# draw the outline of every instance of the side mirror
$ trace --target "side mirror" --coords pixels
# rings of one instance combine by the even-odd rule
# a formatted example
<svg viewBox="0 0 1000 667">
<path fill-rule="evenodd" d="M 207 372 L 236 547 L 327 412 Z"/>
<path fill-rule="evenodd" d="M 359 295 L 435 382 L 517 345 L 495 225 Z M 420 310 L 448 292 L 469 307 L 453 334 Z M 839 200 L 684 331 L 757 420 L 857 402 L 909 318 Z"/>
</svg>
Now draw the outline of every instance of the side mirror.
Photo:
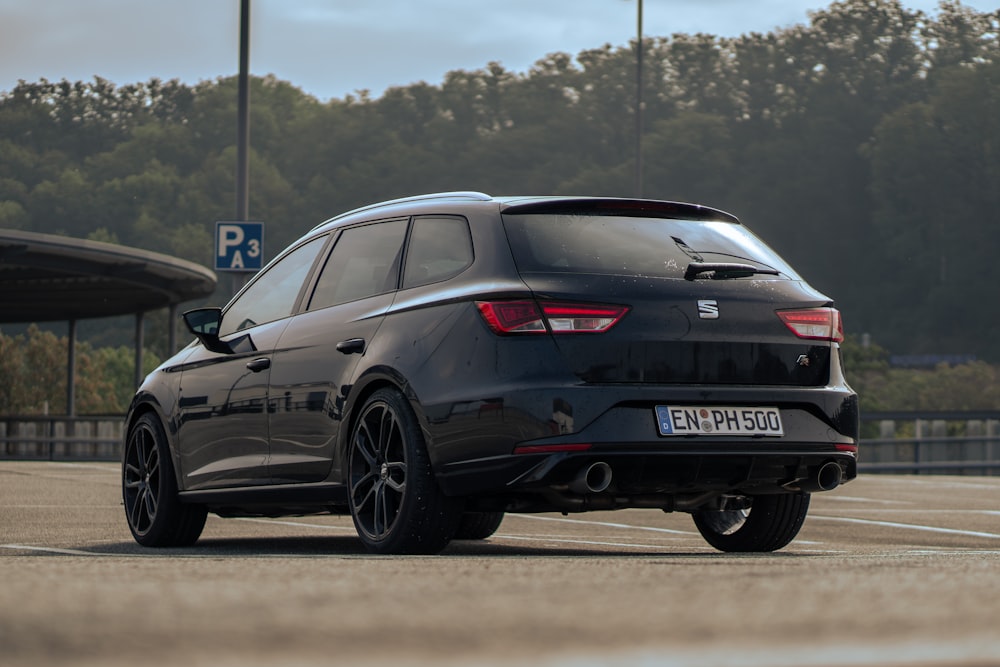
<svg viewBox="0 0 1000 667">
<path fill-rule="evenodd" d="M 220 341 L 218 333 L 221 322 L 221 308 L 215 307 L 207 307 L 184 312 L 182 316 L 187 327 L 206 348 L 211 351 L 223 353 L 231 352 L 230 348 Z"/>
</svg>

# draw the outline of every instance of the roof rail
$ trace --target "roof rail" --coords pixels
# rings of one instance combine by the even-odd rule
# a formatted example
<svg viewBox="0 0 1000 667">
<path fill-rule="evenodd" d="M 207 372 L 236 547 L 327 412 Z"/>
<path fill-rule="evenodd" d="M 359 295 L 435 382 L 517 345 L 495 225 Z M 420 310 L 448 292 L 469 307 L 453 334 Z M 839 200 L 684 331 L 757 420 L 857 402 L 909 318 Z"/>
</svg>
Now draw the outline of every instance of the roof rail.
<svg viewBox="0 0 1000 667">
<path fill-rule="evenodd" d="M 453 191 L 410 196 L 371 204 L 356 208 L 337 215 L 316 225 L 312 231 L 335 220 L 361 212 L 404 203 L 438 199 L 463 199 L 477 201 L 489 201 L 494 198 L 485 193 L 474 191 Z"/>
</svg>

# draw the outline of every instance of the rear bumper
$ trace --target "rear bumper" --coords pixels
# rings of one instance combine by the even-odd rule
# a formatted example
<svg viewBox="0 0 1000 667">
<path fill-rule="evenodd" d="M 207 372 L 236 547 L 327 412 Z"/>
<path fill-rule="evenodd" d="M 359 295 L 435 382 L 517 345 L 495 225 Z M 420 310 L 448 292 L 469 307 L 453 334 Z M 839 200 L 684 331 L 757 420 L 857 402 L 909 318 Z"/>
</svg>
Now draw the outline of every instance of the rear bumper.
<svg viewBox="0 0 1000 667">
<path fill-rule="evenodd" d="M 631 445 L 626 448 L 597 445 L 586 451 L 512 455 L 446 465 L 438 474 L 439 483 L 448 495 L 471 497 L 515 509 L 519 504 L 538 502 L 542 507 L 522 511 L 566 510 L 556 501 L 546 508 L 542 498 L 550 497 L 553 490 L 574 505 L 573 496 L 590 497 L 603 496 L 608 509 L 638 506 L 654 506 L 672 510 L 678 499 L 714 495 L 748 495 L 821 490 L 813 484 L 825 464 L 834 463 L 840 468 L 838 483 L 850 481 L 857 476 L 856 452 L 838 450 L 834 445 L 782 443 L 779 447 L 758 443 L 746 445 L 716 443 L 699 446 L 673 445 L 668 448 L 658 442 L 643 446 Z M 596 494 L 575 492 L 571 486 L 593 465 L 602 463 L 610 467 L 611 479 L 608 489 Z"/>
</svg>

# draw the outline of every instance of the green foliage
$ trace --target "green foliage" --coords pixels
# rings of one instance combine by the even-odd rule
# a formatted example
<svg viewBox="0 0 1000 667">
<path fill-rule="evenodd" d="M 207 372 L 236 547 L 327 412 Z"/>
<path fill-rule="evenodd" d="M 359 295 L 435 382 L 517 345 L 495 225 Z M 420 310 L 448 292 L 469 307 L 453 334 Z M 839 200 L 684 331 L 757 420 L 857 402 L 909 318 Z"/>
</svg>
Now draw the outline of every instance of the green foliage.
<svg viewBox="0 0 1000 667">
<path fill-rule="evenodd" d="M 789 260 L 815 287 L 837 299 L 850 331 L 869 333 L 897 353 L 970 353 L 1000 363 L 1000 311 L 980 307 L 992 301 L 1000 265 L 992 257 L 1000 241 L 1000 11 L 983 12 L 946 0 L 932 16 L 907 8 L 898 0 L 839 0 L 809 15 L 811 23 L 733 38 L 678 34 L 643 39 L 643 196 L 696 200 L 735 212 Z M 250 218 L 266 222 L 265 254 L 268 259 L 309 228 L 341 211 L 375 201 L 429 191 L 477 189 L 493 193 L 633 195 L 636 47 L 636 43 L 545 55 L 526 73 L 509 72 L 496 62 L 472 71 L 448 71 L 440 85 L 418 84 L 390 89 L 378 100 L 366 94 L 321 102 L 273 76 L 251 78 Z M 215 221 L 234 217 L 237 79 L 229 77 L 192 85 L 156 80 L 119 86 L 98 77 L 89 82 L 24 82 L 0 96 L 0 226 L 129 244 L 210 265 Z M 164 322 L 147 337 L 158 353 L 166 355 Z M 223 304 L 230 294 L 224 279 L 213 302 Z"/>
<path fill-rule="evenodd" d="M 940 364 L 934 369 L 891 368 L 887 351 L 877 345 L 864 346 L 852 335 L 842 345 L 842 356 L 848 381 L 859 395 L 862 412 L 883 411 L 947 411 L 1000 410 L 1000 367 L 979 361 L 956 365 Z"/>
<path fill-rule="evenodd" d="M 8 336 L 0 332 L 0 407 L 0 413 L 9 415 L 62 414 L 66 412 L 66 389 L 68 350 L 68 339 L 31 325 L 23 335 Z M 134 393 L 134 351 L 124 346 L 114 348 L 108 347 L 95 349 L 86 343 L 78 343 L 76 350 L 77 377 L 74 389 L 77 414 L 124 414 Z M 156 356 L 147 350 L 144 354 L 144 373 L 150 373 L 160 362 Z"/>
</svg>

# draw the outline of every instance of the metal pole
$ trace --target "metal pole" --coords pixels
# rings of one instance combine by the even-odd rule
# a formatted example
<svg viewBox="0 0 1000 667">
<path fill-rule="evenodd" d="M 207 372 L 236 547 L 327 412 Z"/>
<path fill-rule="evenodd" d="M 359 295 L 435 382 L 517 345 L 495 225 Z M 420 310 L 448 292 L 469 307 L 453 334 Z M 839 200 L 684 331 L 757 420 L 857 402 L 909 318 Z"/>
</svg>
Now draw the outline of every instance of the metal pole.
<svg viewBox="0 0 1000 667">
<path fill-rule="evenodd" d="M 249 49 L 249 22 L 250 0 L 241 0 L 240 47 L 239 63 L 238 94 L 237 145 L 237 190 L 236 217 L 237 221 L 247 221 L 249 212 L 249 193 L 248 189 L 249 163 L 248 153 L 249 145 L 249 96 L 248 73 Z"/>
<path fill-rule="evenodd" d="M 236 221 L 249 221 L 249 75 L 249 50 L 250 0 L 241 0 L 240 43 L 238 89 L 237 150 L 237 186 Z M 246 274 L 232 273 L 232 291 L 234 295 L 242 287 L 246 280 Z"/>
<path fill-rule="evenodd" d="M 635 197 L 642 197 L 642 129 L 643 125 L 642 118 L 642 91 L 643 40 L 642 36 L 643 24 L 643 0 L 638 0 L 637 17 L 636 89 L 635 124 Z"/>
<path fill-rule="evenodd" d="M 71 417 L 75 416 L 75 395 L 76 361 L 77 323 L 74 319 L 69 321 L 68 342 L 67 377 L 66 404 L 66 414 Z"/>
<path fill-rule="evenodd" d="M 174 303 L 171 303 L 168 308 L 168 349 L 167 356 L 173 355 L 177 350 L 177 331 L 178 309 L 178 305 Z"/>
<path fill-rule="evenodd" d="M 137 390 L 143 381 L 144 350 L 144 313 L 138 312 L 135 317 L 135 346 L 134 369 L 134 385 Z"/>
</svg>

